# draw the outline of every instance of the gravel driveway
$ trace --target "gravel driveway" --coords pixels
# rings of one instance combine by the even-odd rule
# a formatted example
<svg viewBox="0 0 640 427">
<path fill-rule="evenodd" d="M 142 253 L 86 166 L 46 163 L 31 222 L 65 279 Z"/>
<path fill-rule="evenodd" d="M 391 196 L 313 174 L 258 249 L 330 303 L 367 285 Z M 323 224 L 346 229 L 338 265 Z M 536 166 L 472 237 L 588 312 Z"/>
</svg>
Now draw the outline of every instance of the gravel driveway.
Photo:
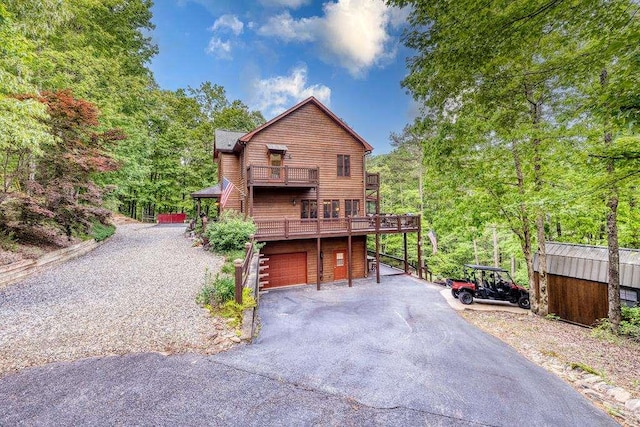
<svg viewBox="0 0 640 427">
<path fill-rule="evenodd" d="M 191 246 L 191 241 L 183 237 L 184 227 L 164 227 L 139 224 L 121 225 L 111 239 L 91 253 L 36 275 L 18 284 L 0 290 L 0 375 L 34 365 L 40 365 L 56 361 L 70 361 L 86 357 L 152 351 L 167 353 L 193 352 L 212 353 L 216 349 L 211 340 L 215 325 L 207 311 L 195 304 L 195 295 L 202 286 L 205 270 L 218 271 L 223 259 Z"/>
</svg>

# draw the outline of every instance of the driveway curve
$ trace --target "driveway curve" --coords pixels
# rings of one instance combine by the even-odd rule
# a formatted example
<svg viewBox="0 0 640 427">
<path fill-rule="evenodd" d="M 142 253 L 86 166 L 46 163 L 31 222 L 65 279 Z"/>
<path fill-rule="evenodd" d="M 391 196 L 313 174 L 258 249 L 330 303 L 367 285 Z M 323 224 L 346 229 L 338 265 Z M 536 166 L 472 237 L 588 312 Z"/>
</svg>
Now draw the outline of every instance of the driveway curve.
<svg viewBox="0 0 640 427">
<path fill-rule="evenodd" d="M 615 422 L 561 380 L 528 361 L 505 344 L 466 323 L 441 297 L 438 287 L 406 277 L 384 277 L 381 284 L 357 280 L 353 289 L 342 285 L 325 285 L 319 293 L 312 287 L 272 291 L 260 297 L 261 332 L 255 343 L 211 356 L 142 354 L 81 360 L 28 369 L 0 379 L 0 425 L 28 424 L 33 425 L 130 425 L 382 425 L 503 426 L 524 425 L 547 426 L 616 426 Z"/>
<path fill-rule="evenodd" d="M 198 248 L 192 248 L 189 240 L 182 237 L 184 227 L 163 227 L 144 224 L 120 225 L 113 237 L 89 254 L 44 271 L 20 283 L 0 290 L 0 375 L 26 367 L 58 361 L 76 360 L 85 357 L 155 351 L 169 353 L 191 351 L 207 353 L 211 348 L 212 318 L 194 302 L 196 294 L 203 284 L 205 269 L 215 272 L 220 268 L 221 259 Z"/>
</svg>

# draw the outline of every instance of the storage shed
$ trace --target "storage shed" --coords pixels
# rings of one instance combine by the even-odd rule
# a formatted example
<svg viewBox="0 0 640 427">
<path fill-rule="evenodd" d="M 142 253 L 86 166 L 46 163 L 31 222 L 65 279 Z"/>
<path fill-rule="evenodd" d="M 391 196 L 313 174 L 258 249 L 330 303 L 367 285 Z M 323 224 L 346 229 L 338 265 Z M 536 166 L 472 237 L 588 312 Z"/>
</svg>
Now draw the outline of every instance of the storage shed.
<svg viewBox="0 0 640 427">
<path fill-rule="evenodd" d="M 549 311 L 566 320 L 586 325 L 591 325 L 599 319 L 608 317 L 608 247 L 548 242 L 546 246 Z M 640 298 L 640 250 L 628 249 L 620 249 L 620 292 L 622 305 L 637 306 Z M 538 254 L 534 258 L 534 267 L 537 287 L 539 269 Z"/>
</svg>

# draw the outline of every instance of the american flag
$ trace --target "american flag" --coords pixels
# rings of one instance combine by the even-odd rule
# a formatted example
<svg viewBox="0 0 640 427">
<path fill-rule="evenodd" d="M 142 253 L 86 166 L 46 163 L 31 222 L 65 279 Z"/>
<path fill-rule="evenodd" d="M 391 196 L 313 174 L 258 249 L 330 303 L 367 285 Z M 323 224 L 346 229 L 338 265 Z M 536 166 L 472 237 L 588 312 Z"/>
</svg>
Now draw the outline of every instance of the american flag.
<svg viewBox="0 0 640 427">
<path fill-rule="evenodd" d="M 221 206 L 225 208 L 225 206 L 234 187 L 235 187 L 233 183 L 224 177 L 223 176 L 222 187 L 222 193 L 220 201 Z"/>
</svg>

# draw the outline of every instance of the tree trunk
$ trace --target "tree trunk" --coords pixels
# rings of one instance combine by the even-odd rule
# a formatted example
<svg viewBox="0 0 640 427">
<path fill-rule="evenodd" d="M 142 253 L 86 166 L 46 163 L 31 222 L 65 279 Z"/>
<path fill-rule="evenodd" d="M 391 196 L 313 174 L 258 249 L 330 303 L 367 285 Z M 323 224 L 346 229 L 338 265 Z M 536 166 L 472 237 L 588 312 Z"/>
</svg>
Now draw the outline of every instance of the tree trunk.
<svg viewBox="0 0 640 427">
<path fill-rule="evenodd" d="M 538 313 L 538 293 L 535 284 L 535 276 L 533 266 L 533 257 L 531 249 L 531 231 L 529 218 L 526 204 L 523 199 L 520 204 L 520 213 L 521 233 L 517 233 L 520 238 L 521 246 L 527 268 L 531 308 L 532 313 Z M 524 183 L 524 176 L 520 159 L 515 144 L 512 147 L 512 151 L 517 180 L 517 185 L 520 196 L 524 199 L 525 194 Z"/>
<path fill-rule="evenodd" d="M 619 272 L 619 251 L 617 225 L 617 217 L 618 197 L 616 192 L 612 191 L 607 202 L 607 206 L 609 210 L 607 214 L 607 231 L 608 253 L 608 264 L 609 262 L 608 274 L 609 278 L 608 283 L 608 297 L 609 301 L 608 316 L 612 331 L 617 333 L 621 320 L 621 306 L 620 295 Z"/>
<path fill-rule="evenodd" d="M 544 222 L 544 217 L 542 213 L 539 213 L 536 218 L 536 226 L 538 246 L 538 278 L 539 286 L 538 290 L 539 296 L 539 304 L 537 314 L 541 316 L 546 316 L 548 312 L 547 274 L 546 249 L 545 245 Z"/>
<path fill-rule="evenodd" d="M 478 265 L 479 265 L 479 259 L 477 245 L 477 241 L 474 237 L 473 242 L 474 256 L 475 264 Z"/>
<path fill-rule="evenodd" d="M 499 257 L 499 251 L 498 242 L 497 231 L 496 226 L 493 226 L 492 233 L 493 231 L 493 260 L 495 268 L 500 266 Z"/>
<path fill-rule="evenodd" d="M 535 313 L 545 317 L 548 313 L 547 277 L 546 272 L 547 269 L 545 244 L 546 240 L 544 226 L 545 218 L 544 207 L 541 205 L 536 208 L 536 225 L 538 248 L 538 281 L 539 285 L 538 290 L 538 305 Z M 542 174 L 542 160 L 540 152 L 541 140 L 535 136 L 532 140 L 532 144 L 534 152 L 533 163 L 533 175 L 535 193 L 539 193 L 542 189 L 543 185 Z M 527 85 L 525 88 L 527 99 L 530 105 L 530 113 L 534 127 L 537 127 L 542 119 L 542 96 L 534 100 L 532 91 Z"/>
<path fill-rule="evenodd" d="M 606 224 L 608 251 L 608 297 L 609 301 L 608 316 L 611 328 L 614 333 L 618 332 L 621 319 L 620 285 L 619 280 L 619 249 L 617 225 L 618 191 L 614 176 L 613 177 L 615 168 L 614 159 L 610 158 L 607 162 L 607 174 L 610 181 L 611 182 L 606 202 L 608 210 L 606 217 Z M 605 118 L 604 129 L 605 127 L 604 142 L 605 147 L 611 146 L 612 141 L 612 134 L 608 129 L 608 123 Z M 606 69 L 602 69 L 600 76 L 600 82 L 603 92 L 608 83 L 608 73 Z"/>
</svg>

